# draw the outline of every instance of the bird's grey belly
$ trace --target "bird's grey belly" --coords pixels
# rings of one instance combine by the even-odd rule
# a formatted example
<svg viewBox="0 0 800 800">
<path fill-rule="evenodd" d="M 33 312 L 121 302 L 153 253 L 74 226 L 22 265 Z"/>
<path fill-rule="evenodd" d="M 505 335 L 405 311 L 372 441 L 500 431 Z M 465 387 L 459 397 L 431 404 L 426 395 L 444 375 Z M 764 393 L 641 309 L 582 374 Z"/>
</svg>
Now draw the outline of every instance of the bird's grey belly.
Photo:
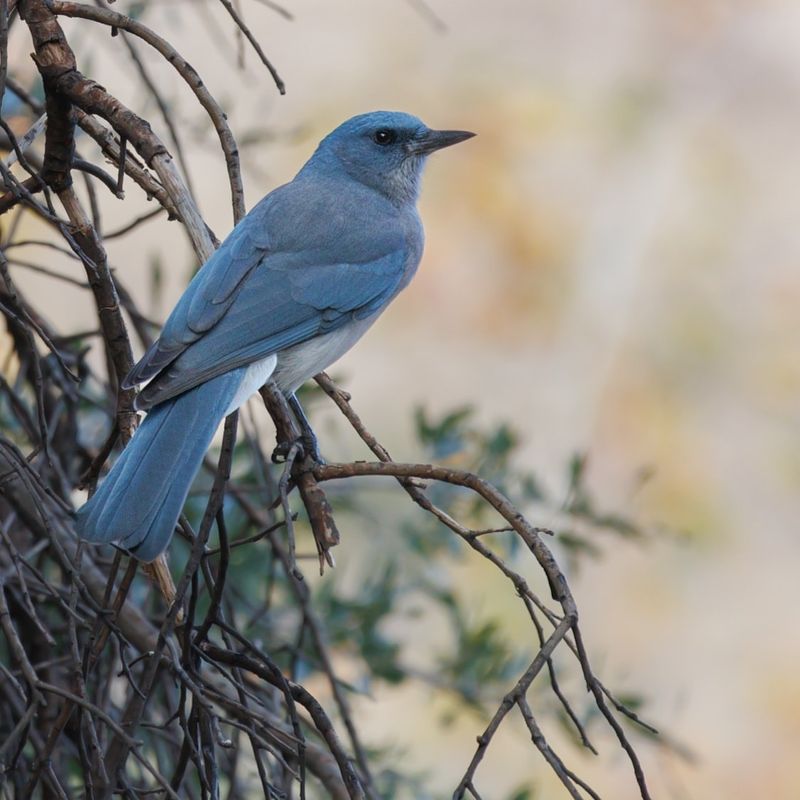
<svg viewBox="0 0 800 800">
<path fill-rule="evenodd" d="M 336 361 L 350 349 L 374 322 L 378 315 L 376 314 L 368 318 L 351 322 L 336 330 L 286 349 L 278 353 L 277 366 L 272 377 L 279 388 L 286 393 L 294 392 L 301 384 L 316 374 L 324 370 Z"/>
</svg>

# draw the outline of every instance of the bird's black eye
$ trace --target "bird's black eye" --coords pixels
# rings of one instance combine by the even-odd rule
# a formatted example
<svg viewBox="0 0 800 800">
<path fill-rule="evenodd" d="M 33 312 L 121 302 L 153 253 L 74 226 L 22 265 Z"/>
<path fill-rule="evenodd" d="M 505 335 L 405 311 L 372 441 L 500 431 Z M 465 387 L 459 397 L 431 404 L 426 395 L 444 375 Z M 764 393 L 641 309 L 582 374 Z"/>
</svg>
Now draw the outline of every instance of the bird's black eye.
<svg viewBox="0 0 800 800">
<path fill-rule="evenodd" d="M 374 133 L 373 138 L 377 144 L 384 146 L 394 143 L 396 141 L 397 135 L 395 131 L 390 129 L 379 129 Z"/>
</svg>

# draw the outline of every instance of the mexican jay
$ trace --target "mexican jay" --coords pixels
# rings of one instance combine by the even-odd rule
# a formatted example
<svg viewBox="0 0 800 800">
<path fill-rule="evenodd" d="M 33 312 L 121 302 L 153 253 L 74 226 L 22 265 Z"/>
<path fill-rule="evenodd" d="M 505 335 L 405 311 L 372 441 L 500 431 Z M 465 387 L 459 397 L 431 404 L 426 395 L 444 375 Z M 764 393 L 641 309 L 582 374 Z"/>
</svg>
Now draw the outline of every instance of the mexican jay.
<svg viewBox="0 0 800 800">
<path fill-rule="evenodd" d="M 270 378 L 289 399 L 301 425 L 307 425 L 293 393 L 303 382 L 329 366 L 351 348 L 415 274 L 423 249 L 423 229 L 416 208 L 420 176 L 428 154 L 473 136 L 469 132 L 431 130 L 414 116 L 395 112 L 374 112 L 350 118 L 322 140 L 314 154 L 292 181 L 268 194 L 242 219 L 206 264 L 198 271 L 167 320 L 159 337 L 122 383 L 125 388 L 145 383 L 136 400 L 136 409 L 148 412 L 137 432 L 91 499 L 77 512 L 76 529 L 80 537 L 96 542 L 117 541 L 142 561 L 154 560 L 167 547 L 193 480 L 221 420 L 239 407 Z"/>
</svg>

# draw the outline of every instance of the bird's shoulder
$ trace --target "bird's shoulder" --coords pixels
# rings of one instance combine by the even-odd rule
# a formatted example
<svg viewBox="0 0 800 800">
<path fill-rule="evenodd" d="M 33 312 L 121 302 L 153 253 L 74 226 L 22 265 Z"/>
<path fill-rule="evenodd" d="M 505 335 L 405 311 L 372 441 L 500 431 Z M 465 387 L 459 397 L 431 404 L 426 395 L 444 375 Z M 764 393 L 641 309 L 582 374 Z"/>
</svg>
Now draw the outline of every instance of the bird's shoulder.
<svg viewBox="0 0 800 800">
<path fill-rule="evenodd" d="M 274 190 L 252 209 L 248 217 L 252 227 L 261 231 L 271 254 L 306 252 L 326 256 L 337 262 L 361 262 L 382 256 L 390 252 L 414 248 L 422 234 L 421 225 L 415 207 L 397 207 L 382 195 L 359 183 L 336 176 L 308 177 L 301 173 L 292 181 Z"/>
</svg>

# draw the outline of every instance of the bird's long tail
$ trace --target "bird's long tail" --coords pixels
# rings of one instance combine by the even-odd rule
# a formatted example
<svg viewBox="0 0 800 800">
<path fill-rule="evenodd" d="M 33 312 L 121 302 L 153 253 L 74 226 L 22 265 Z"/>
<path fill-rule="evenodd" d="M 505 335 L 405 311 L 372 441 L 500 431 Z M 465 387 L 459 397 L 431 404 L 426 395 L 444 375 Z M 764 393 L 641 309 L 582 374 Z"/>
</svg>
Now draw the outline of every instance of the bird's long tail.
<svg viewBox="0 0 800 800">
<path fill-rule="evenodd" d="M 152 561 L 166 548 L 174 530 L 191 485 L 220 422 L 225 415 L 241 384 L 245 369 L 241 368 L 222 375 L 156 407 L 148 413 L 133 438 L 94 495 L 76 514 L 76 531 L 81 538 L 96 542 L 117 541 L 142 561 Z"/>
</svg>

